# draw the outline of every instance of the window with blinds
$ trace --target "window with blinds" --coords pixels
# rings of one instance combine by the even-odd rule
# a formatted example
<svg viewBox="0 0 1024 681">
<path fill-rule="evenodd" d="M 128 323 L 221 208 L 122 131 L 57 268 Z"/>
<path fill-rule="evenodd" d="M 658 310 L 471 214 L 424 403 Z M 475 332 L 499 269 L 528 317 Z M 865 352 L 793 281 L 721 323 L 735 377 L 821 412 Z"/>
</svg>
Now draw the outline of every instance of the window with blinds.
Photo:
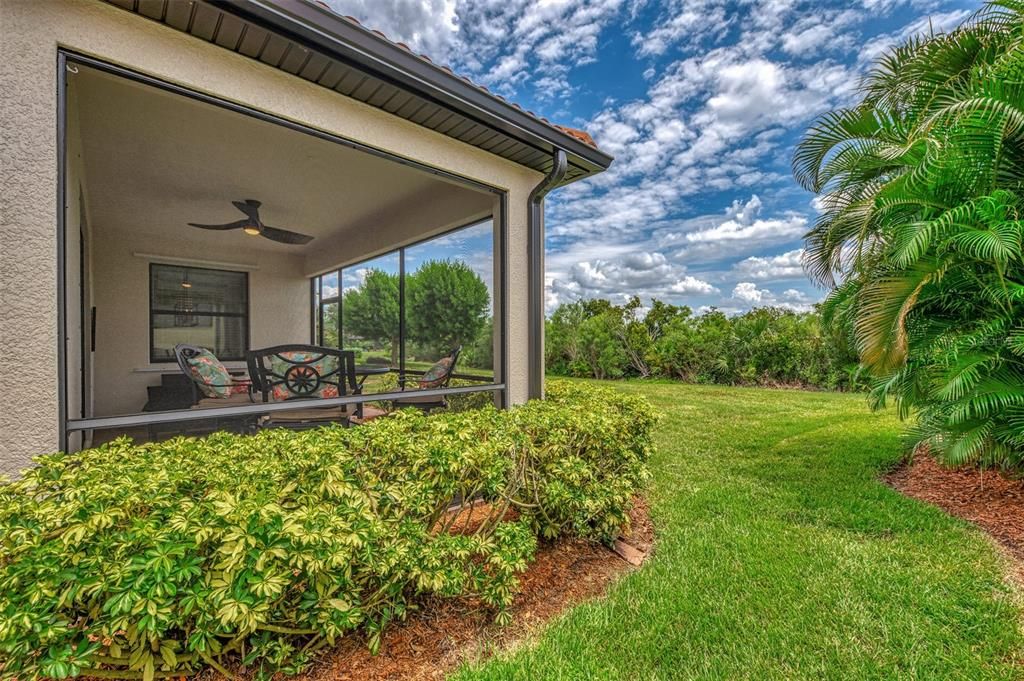
<svg viewBox="0 0 1024 681">
<path fill-rule="evenodd" d="M 248 273 L 152 263 L 150 267 L 150 362 L 174 361 L 174 346 L 185 343 L 210 349 L 220 360 L 243 360 L 249 347 Z"/>
</svg>

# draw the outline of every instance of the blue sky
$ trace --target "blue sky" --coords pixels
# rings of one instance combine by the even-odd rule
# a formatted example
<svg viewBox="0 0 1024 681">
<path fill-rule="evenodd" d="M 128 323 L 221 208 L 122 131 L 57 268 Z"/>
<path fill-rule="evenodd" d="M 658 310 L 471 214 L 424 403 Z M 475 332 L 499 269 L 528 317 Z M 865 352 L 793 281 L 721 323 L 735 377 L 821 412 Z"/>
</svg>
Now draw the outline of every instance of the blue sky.
<svg viewBox="0 0 1024 681">
<path fill-rule="evenodd" d="M 406 271 L 411 273 L 429 261 L 438 260 L 461 261 L 473 269 L 487 286 L 489 298 L 493 301 L 493 222 L 488 219 L 484 221 L 406 248 L 405 259 Z M 361 286 L 366 271 L 376 269 L 395 274 L 399 272 L 399 256 L 396 251 L 348 267 L 343 270 L 341 286 L 346 290 Z M 324 281 L 324 297 L 330 297 L 336 294 L 338 282 L 332 276 Z"/>
<path fill-rule="evenodd" d="M 538 2 L 519 0 L 328 0 L 335 10 L 354 17 L 553 121 L 587 130 L 616 160 L 609 172 L 557 191 L 547 203 L 547 263 L 548 307 L 582 297 L 606 297 L 618 302 L 633 294 L 703 309 L 712 306 L 734 313 L 763 304 L 805 309 L 824 295 L 805 278 L 800 267 L 801 238 L 817 217 L 811 196 L 796 185 L 789 170 L 793 146 L 814 116 L 853 100 L 859 78 L 886 48 L 913 34 L 951 29 L 979 8 L 981 4 L 935 0 L 867 0 L 839 3 L 780 0 L 565 0 Z"/>
</svg>

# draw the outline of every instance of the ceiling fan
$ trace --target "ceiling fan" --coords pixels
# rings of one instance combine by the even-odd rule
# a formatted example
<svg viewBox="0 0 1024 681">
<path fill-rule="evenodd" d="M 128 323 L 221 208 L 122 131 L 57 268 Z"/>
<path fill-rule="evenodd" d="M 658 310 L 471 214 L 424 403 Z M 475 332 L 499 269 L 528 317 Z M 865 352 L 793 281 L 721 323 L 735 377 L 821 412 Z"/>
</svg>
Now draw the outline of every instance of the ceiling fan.
<svg viewBox="0 0 1024 681">
<path fill-rule="evenodd" d="M 242 229 L 247 235 L 259 235 L 274 241 L 287 244 L 301 245 L 309 243 L 314 237 L 296 232 L 266 225 L 260 220 L 258 210 L 262 202 L 252 199 L 247 199 L 243 201 L 232 201 L 233 205 L 246 215 L 246 219 L 224 224 L 214 224 L 186 223 L 191 226 L 209 230 L 225 230 Z"/>
</svg>

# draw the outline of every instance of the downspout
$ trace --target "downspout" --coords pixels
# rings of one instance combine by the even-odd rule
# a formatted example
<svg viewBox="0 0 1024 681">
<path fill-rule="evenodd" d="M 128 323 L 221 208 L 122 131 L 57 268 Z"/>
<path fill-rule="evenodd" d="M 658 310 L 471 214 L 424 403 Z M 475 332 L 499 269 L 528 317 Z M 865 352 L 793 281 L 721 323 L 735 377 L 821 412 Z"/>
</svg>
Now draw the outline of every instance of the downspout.
<svg viewBox="0 0 1024 681">
<path fill-rule="evenodd" d="M 564 179 L 567 169 L 567 156 L 564 150 L 556 148 L 553 157 L 553 166 L 545 178 L 531 191 L 528 201 L 528 334 L 528 398 L 539 399 L 543 397 L 545 361 L 543 354 L 545 292 L 544 249 L 544 216 L 543 203 L 545 196 Z"/>
</svg>

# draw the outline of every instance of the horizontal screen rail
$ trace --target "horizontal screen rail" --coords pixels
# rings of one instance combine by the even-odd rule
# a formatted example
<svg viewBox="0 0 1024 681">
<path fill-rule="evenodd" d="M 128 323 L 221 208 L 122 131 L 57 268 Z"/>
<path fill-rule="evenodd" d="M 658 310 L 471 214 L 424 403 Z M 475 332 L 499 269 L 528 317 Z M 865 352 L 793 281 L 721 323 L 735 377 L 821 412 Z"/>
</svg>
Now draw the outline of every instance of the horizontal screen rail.
<svg viewBox="0 0 1024 681">
<path fill-rule="evenodd" d="M 67 421 L 67 431 L 72 432 L 88 430 L 149 425 L 153 424 L 208 420 L 234 416 L 242 416 L 352 405 L 370 402 L 402 399 L 414 395 L 418 397 L 441 397 L 470 393 L 503 391 L 507 386 L 503 383 L 443 388 L 341 396 L 334 398 L 296 399 L 280 402 L 256 402 L 246 405 L 200 409 L 186 409 L 132 414 L 120 416 L 73 419 Z"/>
<path fill-rule="evenodd" d="M 494 376 L 489 376 L 474 374 L 453 373 L 449 378 L 464 380 L 486 381 L 490 381 L 494 380 Z M 427 372 L 423 370 L 406 369 L 404 373 L 413 376 L 421 376 Z M 391 369 L 391 373 L 402 374 L 402 369 Z"/>
</svg>

